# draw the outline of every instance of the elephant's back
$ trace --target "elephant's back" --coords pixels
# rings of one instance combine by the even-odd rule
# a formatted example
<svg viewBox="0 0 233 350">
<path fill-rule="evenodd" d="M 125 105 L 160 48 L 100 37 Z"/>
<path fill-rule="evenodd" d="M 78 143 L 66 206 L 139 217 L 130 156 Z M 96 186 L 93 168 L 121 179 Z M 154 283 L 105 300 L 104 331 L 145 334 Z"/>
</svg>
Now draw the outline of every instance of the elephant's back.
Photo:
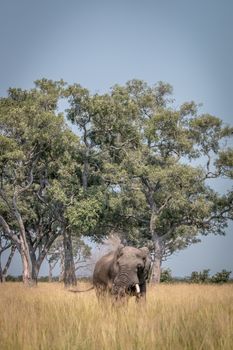
<svg viewBox="0 0 233 350">
<path fill-rule="evenodd" d="M 111 277 L 113 266 L 114 252 L 110 252 L 98 260 L 95 266 L 93 274 L 93 284 L 96 286 L 100 285 L 104 285 L 107 286 Z"/>
</svg>

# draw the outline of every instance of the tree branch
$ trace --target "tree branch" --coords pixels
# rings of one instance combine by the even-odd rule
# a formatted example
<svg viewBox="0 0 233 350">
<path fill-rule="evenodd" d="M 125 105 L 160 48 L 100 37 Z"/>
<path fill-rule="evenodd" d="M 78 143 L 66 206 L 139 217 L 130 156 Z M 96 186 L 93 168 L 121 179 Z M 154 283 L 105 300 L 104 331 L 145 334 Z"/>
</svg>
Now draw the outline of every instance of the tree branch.
<svg viewBox="0 0 233 350">
<path fill-rule="evenodd" d="M 87 264 L 75 267 L 75 271 L 76 271 L 82 268 L 87 268 L 89 266 L 93 266 L 94 264 L 95 263 L 90 263 L 88 264 Z"/>
<path fill-rule="evenodd" d="M 7 261 L 4 268 L 2 272 L 3 275 L 7 275 L 6 274 L 8 270 L 14 255 L 16 249 L 16 245 L 12 245 L 11 247 L 11 251 L 9 256 L 8 257 Z"/>
<path fill-rule="evenodd" d="M 0 223 L 3 228 L 4 231 L 7 237 L 8 237 L 12 240 L 14 241 L 17 246 L 18 249 L 20 249 L 20 241 L 16 234 L 14 234 L 11 230 L 9 226 L 1 214 L 0 216 Z"/>
<path fill-rule="evenodd" d="M 157 211 L 157 214 L 160 214 L 161 212 L 167 205 L 172 198 L 171 194 L 170 196 L 167 197 L 165 201 Z"/>
</svg>

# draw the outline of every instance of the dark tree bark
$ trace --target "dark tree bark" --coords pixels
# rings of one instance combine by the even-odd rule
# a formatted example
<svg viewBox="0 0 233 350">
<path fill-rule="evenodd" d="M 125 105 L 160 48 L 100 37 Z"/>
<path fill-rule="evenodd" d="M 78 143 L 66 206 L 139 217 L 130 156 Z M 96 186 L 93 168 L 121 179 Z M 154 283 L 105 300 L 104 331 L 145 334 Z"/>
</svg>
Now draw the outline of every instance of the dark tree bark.
<svg viewBox="0 0 233 350">
<path fill-rule="evenodd" d="M 7 239 L 6 238 L 1 232 L 0 235 L 0 283 L 5 282 L 6 275 L 12 260 L 16 248 L 15 244 L 14 244 Z M 8 256 L 5 266 L 3 268 L 2 265 L 1 259 L 3 252 L 4 252 L 9 249 L 10 247 L 10 253 Z"/>
<path fill-rule="evenodd" d="M 36 285 L 38 281 L 39 268 L 38 263 L 35 256 L 33 255 L 35 254 L 31 254 L 31 260 L 32 278 L 33 284 L 35 284 Z"/>
<path fill-rule="evenodd" d="M 51 284 L 52 281 L 52 265 L 53 264 L 49 263 L 49 274 L 48 279 Z"/>
<path fill-rule="evenodd" d="M 9 268 L 11 263 L 16 250 L 16 246 L 14 245 L 12 245 L 11 248 L 11 250 L 6 263 L 4 268 L 3 269 L 0 273 L 0 275 L 2 271 L 2 282 L 6 282 L 5 281 L 7 274 Z"/>
<path fill-rule="evenodd" d="M 63 236 L 64 252 L 64 283 L 65 287 L 73 286 L 77 285 L 77 281 L 75 273 L 75 266 L 73 256 L 72 245 L 71 234 L 70 230 L 64 230 Z"/>
<path fill-rule="evenodd" d="M 65 254 L 61 253 L 61 258 L 60 267 L 59 282 L 63 282 L 64 280 L 64 255 Z"/>
<path fill-rule="evenodd" d="M 0 283 L 4 282 L 3 281 L 3 275 L 1 261 L 1 251 L 0 254 Z"/>
</svg>

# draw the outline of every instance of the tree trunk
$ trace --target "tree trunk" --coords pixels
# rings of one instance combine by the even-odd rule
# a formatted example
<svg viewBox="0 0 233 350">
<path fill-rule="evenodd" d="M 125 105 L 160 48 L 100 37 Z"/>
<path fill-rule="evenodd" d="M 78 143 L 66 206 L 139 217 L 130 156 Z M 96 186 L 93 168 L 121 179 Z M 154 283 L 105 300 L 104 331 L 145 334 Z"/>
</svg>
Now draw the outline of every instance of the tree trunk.
<svg viewBox="0 0 233 350">
<path fill-rule="evenodd" d="M 22 274 L 23 282 L 24 284 L 29 286 L 32 285 L 32 276 L 30 264 L 24 252 L 22 250 L 21 252 L 21 257 L 23 269 Z"/>
<path fill-rule="evenodd" d="M 45 258 L 48 253 L 49 249 L 52 245 L 57 236 L 57 235 L 54 234 L 52 237 L 50 237 L 43 248 L 34 246 L 34 248 L 31 244 L 30 249 L 30 253 L 32 265 L 32 279 L 34 284 L 37 284 L 38 280 L 38 277 L 41 266 Z M 49 263 L 49 270 L 51 267 L 51 271 L 49 271 L 49 274 L 50 272 L 52 277 L 52 271 L 54 266 L 51 266 L 53 265 Z M 37 250 L 39 250 L 38 254 L 36 254 Z"/>
<path fill-rule="evenodd" d="M 39 268 L 36 260 L 32 259 L 32 284 L 38 285 L 37 284 L 38 280 Z"/>
<path fill-rule="evenodd" d="M 22 275 L 23 283 L 28 286 L 31 286 L 35 284 L 32 277 L 32 261 L 31 257 L 29 253 L 29 249 L 28 245 L 25 245 L 25 240 L 20 236 L 21 247 L 20 248 L 20 254 L 22 262 L 23 272 L 22 270 Z"/>
<path fill-rule="evenodd" d="M 153 243 L 153 255 L 151 272 L 150 279 L 150 283 L 154 284 L 158 284 L 160 281 L 161 269 L 162 255 L 162 243 L 161 239 L 156 233 L 156 222 L 157 216 L 155 207 L 154 202 L 152 196 L 149 197 L 149 199 L 152 212 L 151 211 L 150 226 L 150 231 Z"/>
<path fill-rule="evenodd" d="M 9 255 L 6 263 L 4 269 L 3 267 L 3 271 L 1 267 L 0 265 L 0 278 L 1 282 L 5 282 L 8 270 L 14 255 L 16 248 L 16 246 L 14 245 L 11 246 L 11 251 Z"/>
<path fill-rule="evenodd" d="M 2 267 L 1 264 L 1 252 L 0 255 L 0 283 L 4 282 L 3 281 Z"/>
<path fill-rule="evenodd" d="M 82 182 L 84 191 L 88 190 L 87 189 L 88 181 L 88 161 L 86 158 L 84 161 L 82 176 Z"/>
<path fill-rule="evenodd" d="M 61 248 L 59 249 L 60 261 L 60 269 L 59 278 L 59 282 L 63 282 L 64 280 L 64 245 L 63 243 L 63 248 Z"/>
<path fill-rule="evenodd" d="M 46 253 L 48 250 L 47 248 L 43 253 L 40 252 L 37 257 L 36 255 L 36 251 L 31 251 L 31 255 L 32 273 L 32 284 L 37 285 L 38 281 L 39 272 L 42 264 L 46 255 Z"/>
<path fill-rule="evenodd" d="M 26 235 L 25 227 L 21 216 L 18 210 L 17 205 L 17 198 L 18 194 L 17 191 L 14 195 L 13 201 L 14 211 L 14 215 L 18 223 L 19 229 L 20 248 L 19 252 L 21 256 L 22 263 L 23 269 L 22 275 L 24 284 L 30 286 L 33 284 L 32 275 L 32 264 L 31 260 L 29 247 Z"/>
<path fill-rule="evenodd" d="M 9 227 L 9 226 L 2 216 L 0 214 L 0 221 L 8 237 L 12 239 L 16 245 L 21 257 L 23 270 L 22 272 L 23 282 L 27 285 L 31 285 L 32 280 L 31 267 L 31 261 L 29 251 L 28 242 L 27 244 L 26 234 L 23 222 L 20 213 L 18 212 L 16 199 L 17 197 L 15 193 L 13 200 L 13 204 L 14 208 L 13 213 L 18 223 L 19 229 L 19 237 L 16 236 L 18 235 L 13 234 Z"/>
<path fill-rule="evenodd" d="M 67 287 L 77 285 L 77 281 L 75 273 L 75 263 L 74 265 L 72 246 L 71 234 L 69 230 L 64 230 L 63 236 L 64 254 L 64 281 L 65 287 Z"/>
<path fill-rule="evenodd" d="M 161 239 L 158 237 L 154 237 L 154 249 L 153 256 L 152 269 L 150 281 L 153 284 L 157 284 L 160 282 L 161 268 L 162 258 L 163 254 L 162 245 Z"/>
<path fill-rule="evenodd" d="M 59 278 L 59 282 L 63 282 L 64 280 L 64 259 L 63 261 L 60 265 L 60 271 Z"/>
<path fill-rule="evenodd" d="M 48 279 L 51 284 L 52 281 L 52 265 L 53 264 L 49 263 L 49 274 Z"/>
<path fill-rule="evenodd" d="M 5 283 L 6 281 L 6 275 L 2 275 L 2 283 Z"/>
</svg>

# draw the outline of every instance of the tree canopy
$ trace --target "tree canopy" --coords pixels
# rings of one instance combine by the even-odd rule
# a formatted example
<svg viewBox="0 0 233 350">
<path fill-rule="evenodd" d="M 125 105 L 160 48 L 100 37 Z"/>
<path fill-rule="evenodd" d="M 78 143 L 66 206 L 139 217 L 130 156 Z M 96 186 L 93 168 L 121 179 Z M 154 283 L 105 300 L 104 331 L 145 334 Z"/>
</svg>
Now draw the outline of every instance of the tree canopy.
<svg viewBox="0 0 233 350">
<path fill-rule="evenodd" d="M 93 162 L 90 153 L 98 156 L 98 161 L 94 163 L 99 171 L 103 182 L 108 190 L 107 219 L 112 227 L 119 232 L 126 241 L 136 245 L 147 244 L 154 251 L 159 271 L 162 257 L 199 240 L 199 234 L 217 233 L 224 234 L 228 219 L 232 219 L 232 191 L 225 195 L 221 195 L 208 185 L 207 180 L 223 176 L 231 176 L 233 160 L 231 149 L 223 148 L 223 141 L 232 135 L 232 128 L 224 125 L 220 118 L 207 114 L 198 114 L 199 106 L 192 101 L 184 103 L 178 108 L 173 106 L 172 87 L 162 81 L 151 87 L 144 82 L 133 79 L 124 86 L 115 85 L 108 94 L 91 96 L 89 92 L 77 85 L 67 88 L 70 105 L 66 116 L 83 131 L 83 138 L 88 153 L 86 153 L 89 167 Z M 155 263 L 153 279 L 159 279 Z"/>
<path fill-rule="evenodd" d="M 154 257 L 152 281 L 159 281 L 161 260 L 172 253 L 200 240 L 200 234 L 224 234 L 229 220 L 232 216 L 232 191 L 222 194 L 214 190 L 208 181 L 219 178 L 232 178 L 233 151 L 225 142 L 233 134 L 233 128 L 224 124 L 221 119 L 212 115 L 199 113 L 200 106 L 193 102 L 185 102 L 179 107 L 175 106 L 172 87 L 168 83 L 159 82 L 153 86 L 139 80 L 132 80 L 121 86 L 116 84 L 106 94 L 93 94 L 78 84 L 68 85 L 61 81 L 55 82 L 44 79 L 35 82 L 35 88 L 26 91 L 19 89 L 9 89 L 8 96 L 0 99 L 0 170 L 1 174 L 0 201 L 0 224 L 5 235 L 12 240 L 21 253 L 24 269 L 28 275 L 38 273 L 41 264 L 56 238 L 61 234 L 64 238 L 64 245 L 70 249 L 64 251 L 70 271 L 75 268 L 68 251 L 72 249 L 72 235 L 79 237 L 87 235 L 97 241 L 116 231 L 123 241 L 137 246 L 148 245 Z M 57 106 L 60 99 L 66 99 L 69 107 L 63 114 L 58 112 Z M 77 134 L 67 126 L 67 122 L 74 124 L 78 130 Z"/>
</svg>

